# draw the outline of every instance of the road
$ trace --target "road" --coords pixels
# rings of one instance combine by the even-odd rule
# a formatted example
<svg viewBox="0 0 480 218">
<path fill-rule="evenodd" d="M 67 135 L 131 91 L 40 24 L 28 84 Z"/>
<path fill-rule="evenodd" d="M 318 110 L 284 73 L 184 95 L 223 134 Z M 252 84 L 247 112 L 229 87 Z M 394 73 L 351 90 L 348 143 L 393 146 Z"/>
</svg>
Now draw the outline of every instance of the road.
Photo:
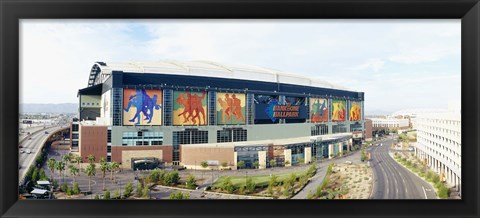
<svg viewBox="0 0 480 218">
<path fill-rule="evenodd" d="M 61 129 L 63 127 L 49 127 L 44 129 L 41 127 L 42 131 L 40 131 L 35 133 L 31 132 L 31 134 L 24 140 L 19 142 L 19 145 L 23 147 L 18 149 L 23 151 L 30 150 L 31 152 L 30 154 L 24 153 L 19 152 L 19 166 L 21 167 L 19 170 L 19 183 L 23 182 L 23 179 L 25 175 L 26 171 L 29 167 L 34 161 L 36 155 L 40 150 L 43 144 L 46 140 L 49 134 L 45 134 L 44 130 L 50 132 Z"/>
<path fill-rule="evenodd" d="M 437 199 L 434 188 L 428 183 L 396 162 L 389 154 L 390 147 L 394 141 L 394 139 L 390 138 L 381 142 L 384 146 L 374 146 L 370 150 L 372 157 L 371 165 L 373 169 L 375 181 L 372 196 L 373 199 Z"/>
</svg>

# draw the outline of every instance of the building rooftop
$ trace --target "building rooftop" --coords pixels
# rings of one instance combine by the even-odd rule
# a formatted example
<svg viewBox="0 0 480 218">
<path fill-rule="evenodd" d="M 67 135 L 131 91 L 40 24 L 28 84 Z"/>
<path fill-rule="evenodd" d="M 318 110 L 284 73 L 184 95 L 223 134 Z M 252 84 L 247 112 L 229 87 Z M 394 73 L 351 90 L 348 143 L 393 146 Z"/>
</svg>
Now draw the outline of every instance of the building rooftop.
<svg viewBox="0 0 480 218">
<path fill-rule="evenodd" d="M 119 71 L 131 73 L 169 74 L 178 75 L 200 76 L 211 77 L 258 81 L 289 84 L 316 87 L 336 89 L 352 91 L 345 87 L 338 85 L 319 79 L 302 76 L 273 69 L 248 65 L 226 64 L 209 61 L 152 61 L 150 62 L 137 62 L 111 63 L 97 62 L 92 69 L 89 80 L 89 86 L 102 83 L 108 78 L 112 71 Z"/>
</svg>

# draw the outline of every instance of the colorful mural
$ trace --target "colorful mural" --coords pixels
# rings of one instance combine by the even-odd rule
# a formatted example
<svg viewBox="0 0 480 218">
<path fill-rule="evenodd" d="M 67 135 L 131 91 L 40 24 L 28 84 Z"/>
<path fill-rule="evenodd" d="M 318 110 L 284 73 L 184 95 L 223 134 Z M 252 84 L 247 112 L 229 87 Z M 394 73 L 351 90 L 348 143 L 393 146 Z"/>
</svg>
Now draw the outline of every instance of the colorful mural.
<svg viewBox="0 0 480 218">
<path fill-rule="evenodd" d="M 350 121 L 357 121 L 361 120 L 361 106 L 360 102 L 355 101 L 351 101 L 350 112 Z"/>
<path fill-rule="evenodd" d="M 346 119 L 346 101 L 344 100 L 332 100 L 332 121 L 334 122 L 341 121 L 345 121 Z"/>
<path fill-rule="evenodd" d="M 245 102 L 246 96 L 245 94 L 233 93 L 216 93 L 217 101 L 216 107 L 217 111 L 217 124 L 245 124 L 246 122 L 245 118 L 246 108 Z"/>
<path fill-rule="evenodd" d="M 207 111 L 206 92 L 201 92 L 179 91 L 174 91 L 173 124 L 176 125 L 207 125 Z"/>
<path fill-rule="evenodd" d="M 130 89 L 129 89 L 123 89 L 123 125 L 161 125 L 162 112 L 161 110 L 162 94 L 161 90 Z"/>
<path fill-rule="evenodd" d="M 313 122 L 327 122 L 328 120 L 328 101 L 327 99 L 319 98 L 310 98 L 310 103 L 309 101 L 310 109 L 310 121 Z"/>
</svg>

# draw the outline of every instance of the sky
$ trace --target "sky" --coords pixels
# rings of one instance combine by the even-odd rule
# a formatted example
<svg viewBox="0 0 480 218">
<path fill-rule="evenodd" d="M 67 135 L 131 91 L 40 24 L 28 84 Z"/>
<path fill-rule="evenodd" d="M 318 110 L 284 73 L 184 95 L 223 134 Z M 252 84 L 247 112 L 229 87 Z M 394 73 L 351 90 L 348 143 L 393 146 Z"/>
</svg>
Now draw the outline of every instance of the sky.
<svg viewBox="0 0 480 218">
<path fill-rule="evenodd" d="M 398 110 L 420 108 L 446 108 L 449 102 L 460 103 L 461 93 L 461 23 L 459 19 L 445 20 L 64 20 L 33 20 L 25 19 L 20 21 L 20 103 L 78 103 L 77 90 L 87 87 L 89 72 L 95 61 L 112 62 L 177 60 L 185 61 L 194 60 L 215 61 L 228 64 L 244 64 L 269 68 L 323 80 L 365 93 L 365 114 L 374 114 L 379 111 L 392 113 Z"/>
</svg>

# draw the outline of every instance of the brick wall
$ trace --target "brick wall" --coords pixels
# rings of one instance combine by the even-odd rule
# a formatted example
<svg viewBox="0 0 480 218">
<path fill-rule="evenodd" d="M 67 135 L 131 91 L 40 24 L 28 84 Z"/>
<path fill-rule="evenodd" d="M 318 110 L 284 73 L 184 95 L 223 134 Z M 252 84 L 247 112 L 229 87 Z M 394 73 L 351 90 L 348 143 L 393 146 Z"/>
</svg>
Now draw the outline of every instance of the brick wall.
<svg viewBox="0 0 480 218">
<path fill-rule="evenodd" d="M 80 155 L 84 162 L 88 162 L 87 157 L 91 154 L 95 156 L 95 162 L 98 163 L 102 157 L 106 159 L 107 153 L 107 126 L 87 126 L 79 125 L 79 149 Z"/>
</svg>

